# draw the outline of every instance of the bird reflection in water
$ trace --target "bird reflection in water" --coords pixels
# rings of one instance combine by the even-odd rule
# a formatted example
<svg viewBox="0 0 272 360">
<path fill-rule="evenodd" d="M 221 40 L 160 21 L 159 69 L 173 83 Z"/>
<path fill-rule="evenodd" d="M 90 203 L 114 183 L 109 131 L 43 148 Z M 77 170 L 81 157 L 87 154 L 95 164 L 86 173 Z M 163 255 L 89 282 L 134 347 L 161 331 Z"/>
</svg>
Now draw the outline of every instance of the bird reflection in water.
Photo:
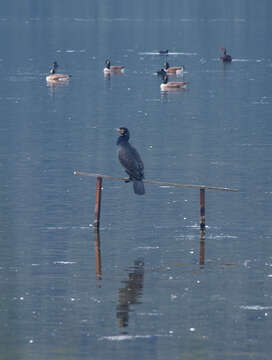
<svg viewBox="0 0 272 360">
<path fill-rule="evenodd" d="M 110 90 L 112 89 L 111 76 L 111 74 L 104 74 L 104 79 L 105 89 Z"/>
<path fill-rule="evenodd" d="M 54 98 L 57 91 L 61 91 L 60 88 L 68 87 L 69 85 L 69 81 L 61 83 L 54 83 L 50 82 L 46 84 L 46 85 L 48 89 L 48 93 L 50 97 Z"/>
<path fill-rule="evenodd" d="M 128 326 L 129 318 L 129 312 L 131 312 L 130 306 L 134 304 L 140 304 L 139 298 L 142 296 L 142 292 L 144 281 L 144 262 L 141 258 L 137 260 L 135 260 L 134 265 L 130 270 L 128 274 L 128 280 L 121 281 L 126 285 L 124 287 L 119 289 L 118 304 L 116 308 L 116 313 L 119 320 L 119 328 L 125 328 Z"/>
</svg>

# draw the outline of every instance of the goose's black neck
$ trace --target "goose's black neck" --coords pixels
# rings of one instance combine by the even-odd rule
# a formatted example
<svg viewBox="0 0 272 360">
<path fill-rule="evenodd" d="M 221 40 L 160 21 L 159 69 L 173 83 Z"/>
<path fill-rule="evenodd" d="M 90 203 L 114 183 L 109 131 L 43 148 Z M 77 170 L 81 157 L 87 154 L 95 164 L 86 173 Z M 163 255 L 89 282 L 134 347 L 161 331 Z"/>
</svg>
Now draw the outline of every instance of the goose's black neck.
<svg viewBox="0 0 272 360">
<path fill-rule="evenodd" d="M 111 64 L 110 61 L 111 60 L 106 60 L 105 65 L 106 63 L 106 68 L 109 69 L 110 69 Z"/>
<path fill-rule="evenodd" d="M 168 77 L 165 73 L 165 75 L 163 75 L 163 79 L 162 80 L 163 84 L 167 84 L 168 82 Z"/>
</svg>

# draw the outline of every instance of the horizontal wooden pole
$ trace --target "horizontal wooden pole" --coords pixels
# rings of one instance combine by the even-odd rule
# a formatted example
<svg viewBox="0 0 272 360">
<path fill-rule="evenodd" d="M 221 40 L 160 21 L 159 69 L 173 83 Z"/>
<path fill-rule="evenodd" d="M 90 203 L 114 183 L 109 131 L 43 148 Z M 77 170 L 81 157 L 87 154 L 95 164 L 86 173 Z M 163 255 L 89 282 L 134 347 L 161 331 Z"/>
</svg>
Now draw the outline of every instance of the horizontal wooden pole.
<svg viewBox="0 0 272 360">
<path fill-rule="evenodd" d="M 182 184 L 171 183 L 158 181 L 148 180 L 143 180 L 144 183 L 148 184 L 152 184 L 161 186 L 180 187 L 188 188 L 207 189 L 211 190 L 226 191 L 237 192 L 240 190 L 236 189 L 229 188 L 223 187 L 219 187 L 202 185 Z M 120 181 L 128 181 L 128 178 L 115 177 L 107 175 L 90 173 L 77 171 L 74 171 L 74 175 L 84 176 L 91 177 L 97 177 L 115 180 Z"/>
</svg>

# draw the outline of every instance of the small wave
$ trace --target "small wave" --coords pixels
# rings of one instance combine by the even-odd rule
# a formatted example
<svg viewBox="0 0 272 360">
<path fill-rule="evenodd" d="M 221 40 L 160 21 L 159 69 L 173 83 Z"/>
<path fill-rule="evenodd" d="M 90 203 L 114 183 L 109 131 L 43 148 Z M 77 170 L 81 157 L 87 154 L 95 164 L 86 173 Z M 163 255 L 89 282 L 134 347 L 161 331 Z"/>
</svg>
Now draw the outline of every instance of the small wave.
<svg viewBox="0 0 272 360">
<path fill-rule="evenodd" d="M 48 231 L 59 230 L 79 230 L 77 229 L 82 230 L 88 229 L 91 227 L 89 226 L 49 226 L 44 229 Z"/>
<path fill-rule="evenodd" d="M 241 309 L 248 310 L 253 310 L 257 311 L 264 310 L 271 310 L 272 308 L 272 306 L 267 306 L 253 305 L 249 305 L 245 306 L 244 305 L 240 306 Z"/>
<path fill-rule="evenodd" d="M 159 249 L 159 246 L 140 246 L 136 248 L 138 249 L 151 250 L 155 249 Z"/>
<path fill-rule="evenodd" d="M 98 340 L 102 340 L 117 341 L 131 340 L 139 338 L 151 338 L 151 335 L 134 335 L 136 336 L 128 335 L 116 335 L 114 336 L 106 336 L 98 338 Z"/>
<path fill-rule="evenodd" d="M 168 52 L 168 55 L 179 55 L 190 56 L 194 56 L 198 55 L 197 53 L 185 52 Z M 165 56 L 161 54 L 157 51 L 156 52 L 152 51 L 153 52 L 139 52 L 139 55 L 156 55 Z"/>
<path fill-rule="evenodd" d="M 71 53 L 82 52 L 80 53 L 85 52 L 86 52 L 86 49 L 74 50 L 76 49 L 68 49 L 64 51 L 67 53 Z"/>
<path fill-rule="evenodd" d="M 114 341 L 135 340 L 136 339 L 149 339 L 159 337 L 167 337 L 171 335 L 161 335 L 157 334 L 159 335 L 119 335 L 109 336 L 105 336 L 98 338 L 99 341 L 103 340 Z"/>
<path fill-rule="evenodd" d="M 170 52 L 167 54 L 172 55 L 178 55 L 193 56 L 197 56 L 198 54 L 194 52 Z"/>
<path fill-rule="evenodd" d="M 251 60 L 247 59 L 244 59 L 234 58 L 233 57 L 232 62 L 248 62 Z"/>
<path fill-rule="evenodd" d="M 212 236 L 212 235 L 208 238 L 213 239 L 219 239 L 224 238 L 222 239 L 226 238 L 233 239 L 237 239 L 238 237 L 233 235 L 229 235 L 225 234 L 227 235 L 223 234 L 219 234 L 221 235 L 216 235 Z"/>
<path fill-rule="evenodd" d="M 209 20 L 209 22 L 245 22 L 247 21 L 243 18 L 227 19 L 229 18 L 216 18 Z"/>
<path fill-rule="evenodd" d="M 72 20 L 80 22 L 85 22 L 96 21 L 95 18 L 75 18 Z"/>
<path fill-rule="evenodd" d="M 181 18 L 180 21 L 183 22 L 195 22 L 198 20 L 195 18 Z"/>
<path fill-rule="evenodd" d="M 121 18 L 101 18 L 102 21 L 111 22 L 116 22 L 114 21 L 121 22 L 132 22 L 130 21 L 137 22 L 142 22 L 145 20 L 142 18 L 137 18 L 133 19 L 129 18 L 123 18 L 119 17 Z"/>
<path fill-rule="evenodd" d="M 102 301 L 94 297 L 90 297 L 92 298 L 90 299 L 96 303 L 101 303 Z"/>
<path fill-rule="evenodd" d="M 84 53 L 88 50 L 84 49 L 57 49 L 56 52 L 59 53 L 72 53 L 70 54 L 79 53 Z"/>
<path fill-rule="evenodd" d="M 145 313 L 146 312 L 142 313 L 137 313 L 137 315 L 142 316 L 163 316 L 163 314 L 161 313 L 153 312 L 149 312 Z"/>
</svg>

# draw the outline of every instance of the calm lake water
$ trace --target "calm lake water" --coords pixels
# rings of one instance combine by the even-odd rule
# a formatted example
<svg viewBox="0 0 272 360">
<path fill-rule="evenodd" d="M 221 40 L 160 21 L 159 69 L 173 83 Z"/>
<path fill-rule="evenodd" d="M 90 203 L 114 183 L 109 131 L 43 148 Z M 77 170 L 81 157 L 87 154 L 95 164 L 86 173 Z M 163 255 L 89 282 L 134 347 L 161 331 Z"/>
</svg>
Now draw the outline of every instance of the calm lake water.
<svg viewBox="0 0 272 360">
<path fill-rule="evenodd" d="M 107 0 L 91 1 L 14 0 L 0 4 L 1 70 L 0 99 L 2 119 L 0 125 L 0 165 L 1 169 L 0 204 L 0 360 L 45 360 L 104 359 L 271 360 L 272 299 L 271 203 L 272 107 L 272 84 L 271 1 L 236 0 L 222 1 L 209 0 L 137 1 Z M 100 233 L 94 233 L 93 224 L 96 179 L 73 175 L 74 170 L 118 176 L 125 176 L 116 156 L 116 127 L 127 126 L 131 133 L 131 143 L 138 149 L 144 162 L 146 179 L 187 184 L 199 184 L 240 189 L 239 193 L 206 190 L 206 238 L 199 238 L 199 190 L 147 185 L 145 197 L 134 195 L 131 184 L 104 179 L 103 186 Z M 161 79 L 155 75 L 166 59 L 157 51 L 169 49 L 168 62 L 172 65 L 185 65 L 183 77 L 172 76 L 171 80 L 188 81 L 186 90 L 162 93 L 160 87 Z M 54 60 L 60 64 L 59 71 L 73 76 L 68 84 L 49 86 L 45 78 Z M 104 78 L 103 70 L 106 57 L 114 64 L 125 66 L 125 73 Z M 221 47 L 226 47 L 233 58 L 231 65 L 220 63 Z"/>
</svg>

